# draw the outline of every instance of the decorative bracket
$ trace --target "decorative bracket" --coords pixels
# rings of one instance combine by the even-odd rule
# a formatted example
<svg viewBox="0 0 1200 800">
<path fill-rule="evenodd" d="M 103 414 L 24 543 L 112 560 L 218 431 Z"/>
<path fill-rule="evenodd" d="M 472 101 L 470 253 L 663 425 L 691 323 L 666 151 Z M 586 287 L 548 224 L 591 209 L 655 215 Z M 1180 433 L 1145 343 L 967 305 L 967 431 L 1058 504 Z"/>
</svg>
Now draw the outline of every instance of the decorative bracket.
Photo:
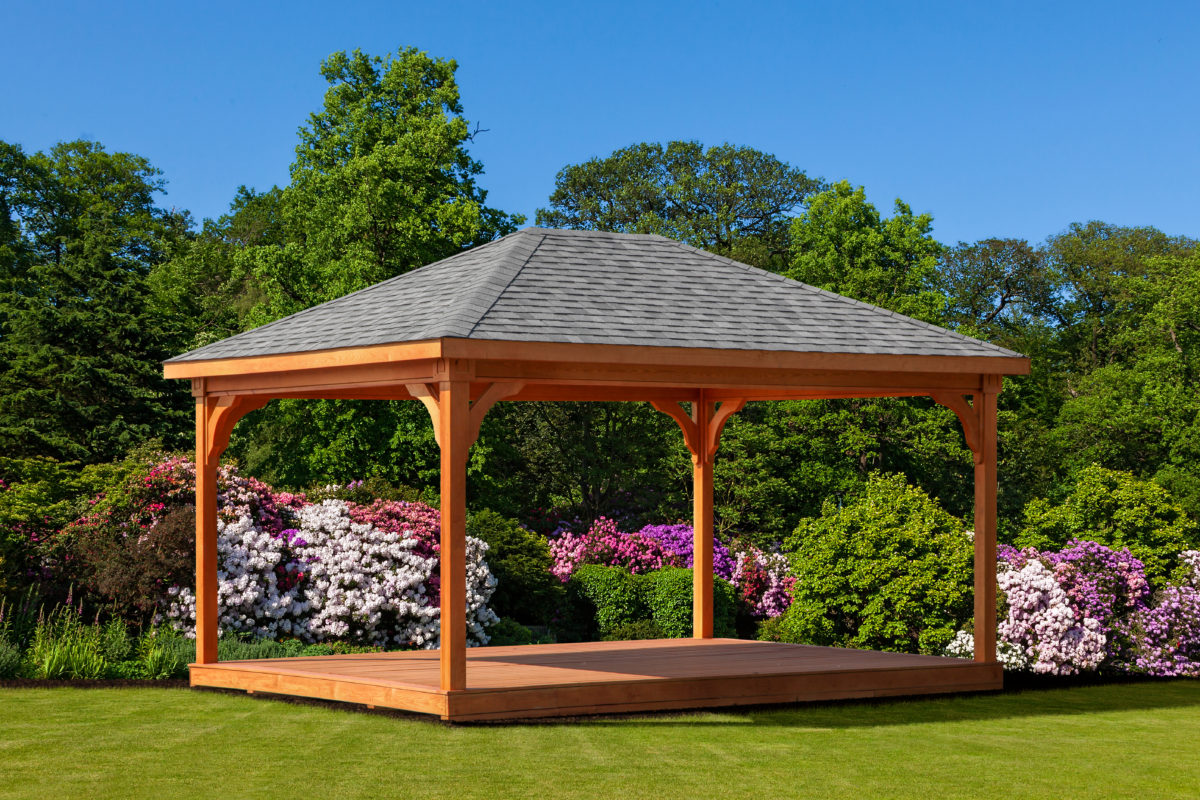
<svg viewBox="0 0 1200 800">
<path fill-rule="evenodd" d="M 685 444 L 692 456 L 693 463 L 698 466 L 704 463 L 711 463 L 717 451 L 722 431 L 729 418 L 744 407 L 747 401 L 743 399 L 724 400 L 717 404 L 707 401 L 702 391 L 699 398 L 692 403 L 692 412 L 689 416 L 678 402 L 670 401 L 651 401 L 651 405 L 657 410 L 673 418 L 679 425 L 683 433 Z"/>
<path fill-rule="evenodd" d="M 983 427 L 981 413 L 980 396 L 984 394 L 998 394 L 1002 386 L 1002 377 L 997 375 L 983 375 L 981 392 L 969 395 L 949 392 L 935 392 L 930 395 L 934 401 L 949 408 L 955 412 L 961 423 L 967 445 L 973 452 L 975 465 L 980 465 L 983 460 Z"/>
<path fill-rule="evenodd" d="M 197 396 L 198 411 L 204 415 L 204 449 L 205 461 L 210 464 L 216 464 L 228 445 L 233 426 L 249 412 L 262 408 L 269 402 L 270 397 L 254 395 L 225 396 L 217 398 L 202 396 Z"/>
<path fill-rule="evenodd" d="M 483 419 L 495 403 L 513 396 L 521 391 L 525 384 L 520 382 L 496 382 L 489 385 L 477 399 L 471 404 L 468 449 L 477 440 Z M 426 406 L 433 423 L 435 439 L 438 445 L 442 446 L 440 431 L 441 425 L 440 393 L 436 384 L 417 383 L 405 385 L 407 390 L 411 396 L 420 401 Z"/>
</svg>

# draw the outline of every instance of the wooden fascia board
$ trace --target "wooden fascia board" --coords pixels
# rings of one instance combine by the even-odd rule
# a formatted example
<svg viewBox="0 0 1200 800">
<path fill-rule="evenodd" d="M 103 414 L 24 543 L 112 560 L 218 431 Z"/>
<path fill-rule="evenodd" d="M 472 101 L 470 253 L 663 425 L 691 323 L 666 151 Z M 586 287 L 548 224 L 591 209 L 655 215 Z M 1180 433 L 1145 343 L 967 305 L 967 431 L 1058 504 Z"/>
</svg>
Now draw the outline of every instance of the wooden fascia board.
<svg viewBox="0 0 1200 800">
<path fill-rule="evenodd" d="M 222 359 L 164 362 L 164 377 L 177 379 L 289 372 L 303 370 L 375 365 L 442 358 L 442 339 L 418 342 L 332 349 L 310 352 Z"/>
<path fill-rule="evenodd" d="M 164 375 L 168 378 L 215 378 L 213 390 L 225 393 L 315 392 L 324 387 L 354 388 L 411 380 L 420 369 L 414 362 L 459 358 L 479 363 L 484 375 L 497 379 L 562 381 L 565 371 L 575 370 L 574 382 L 614 385 L 732 386 L 734 373 L 766 387 L 786 385 L 803 386 L 797 378 L 818 373 L 875 374 L 867 383 L 889 386 L 901 375 L 932 374 L 969 376 L 977 382 L 980 375 L 1028 374 L 1029 358 L 1017 357 L 906 356 L 735 350 L 689 348 L 439 339 L 421 342 L 328 350 L 304 353 L 199 361 L 165 362 Z M 365 368 L 390 367 L 379 372 Z M 956 388 L 934 384 L 928 388 Z M 723 374 L 726 380 L 712 381 Z"/>
<path fill-rule="evenodd" d="M 609 364 L 614 365 L 711 367 L 715 368 L 746 367 L 768 369 L 905 372 L 934 372 L 1012 375 L 1029 374 L 1030 359 L 1017 356 L 941 356 L 802 352 L 755 350 L 501 341 L 457 339 L 442 339 L 444 357 L 480 360 Z"/>
</svg>

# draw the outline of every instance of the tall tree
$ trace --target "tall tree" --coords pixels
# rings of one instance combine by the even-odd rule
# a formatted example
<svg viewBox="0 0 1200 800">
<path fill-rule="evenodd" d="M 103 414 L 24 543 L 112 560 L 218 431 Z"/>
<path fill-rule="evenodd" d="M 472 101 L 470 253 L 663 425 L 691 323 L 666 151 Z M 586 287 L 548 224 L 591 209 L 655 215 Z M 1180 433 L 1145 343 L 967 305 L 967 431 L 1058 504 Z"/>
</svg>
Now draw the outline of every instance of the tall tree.
<svg viewBox="0 0 1200 800">
<path fill-rule="evenodd" d="M 320 67 L 329 85 L 323 105 L 300 130 L 290 182 L 275 198 L 254 197 L 235 210 L 229 226 L 259 217 L 259 227 L 244 231 L 255 243 L 236 249 L 230 280 L 243 288 L 250 307 L 239 321 L 245 326 L 260 324 L 382 281 L 513 231 L 524 219 L 486 206 L 486 192 L 475 183 L 483 168 L 467 151 L 473 132 L 463 113 L 455 77 L 456 64 L 409 48 L 381 58 L 358 52 L 333 54 Z M 420 404 L 334 401 L 279 401 L 252 415 L 237 432 L 230 449 L 257 475 L 290 486 L 379 475 L 390 480 L 425 485 L 436 483 L 436 451 L 428 418 Z"/>
<path fill-rule="evenodd" d="M 793 279 L 932 322 L 944 322 L 946 301 L 937 284 L 937 265 L 943 246 L 932 237 L 932 215 L 914 215 L 908 205 L 896 199 L 894 216 L 886 219 L 866 199 L 864 189 L 842 181 L 809 199 L 806 210 L 791 224 L 791 249 L 789 265 L 784 274 Z"/>
<path fill-rule="evenodd" d="M 698 141 L 672 141 L 666 144 L 640 143 L 559 171 L 547 208 L 538 210 L 537 223 L 544 226 L 635 233 L 658 233 L 709 251 L 766 268 L 779 269 L 787 252 L 789 218 L 822 183 L 774 156 L 749 147 L 723 144 L 706 149 Z"/>
<path fill-rule="evenodd" d="M 0 401 L 0 447 L 7 455 L 40 455 L 87 461 L 111 460 L 135 444 L 181 428 L 186 415 L 186 393 L 163 380 L 159 362 L 176 347 L 165 335 L 146 280 L 150 271 L 167 256 L 187 226 L 187 219 L 157 207 L 153 196 L 164 189 L 160 174 L 145 158 L 127 153 L 109 153 L 97 142 L 79 141 L 56 144 L 50 151 L 27 156 L 5 144 L 0 189 L 6 209 L 0 260 Z"/>
<path fill-rule="evenodd" d="M 524 219 L 485 206 L 486 194 L 475 182 L 483 167 L 467 153 L 472 131 L 463 113 L 455 77 L 457 64 L 410 48 L 380 59 L 357 51 L 334 53 L 320 67 L 329 85 L 322 108 L 301 128 L 289 185 L 283 189 L 279 211 L 285 241 L 248 248 L 242 263 L 265 296 L 249 319 L 257 325 L 373 284 L 515 230 Z"/>
</svg>

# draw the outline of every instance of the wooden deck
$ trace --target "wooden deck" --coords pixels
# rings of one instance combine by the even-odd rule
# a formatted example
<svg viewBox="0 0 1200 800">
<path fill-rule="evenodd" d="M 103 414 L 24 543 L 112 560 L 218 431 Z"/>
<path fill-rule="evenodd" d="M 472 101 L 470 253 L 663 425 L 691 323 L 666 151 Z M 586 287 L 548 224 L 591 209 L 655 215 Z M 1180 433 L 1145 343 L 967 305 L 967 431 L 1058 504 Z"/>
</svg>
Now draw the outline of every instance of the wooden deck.
<svg viewBox="0 0 1200 800">
<path fill-rule="evenodd" d="M 440 689 L 438 651 L 423 651 L 221 662 L 191 666 L 190 679 L 192 686 L 238 689 L 251 692 L 316 698 L 431 714 L 452 721 L 488 720 L 679 709 L 992 690 L 1002 688 L 1001 666 L 941 657 L 724 639 L 676 639 L 476 648 L 467 651 L 467 689 L 447 692 Z"/>
</svg>

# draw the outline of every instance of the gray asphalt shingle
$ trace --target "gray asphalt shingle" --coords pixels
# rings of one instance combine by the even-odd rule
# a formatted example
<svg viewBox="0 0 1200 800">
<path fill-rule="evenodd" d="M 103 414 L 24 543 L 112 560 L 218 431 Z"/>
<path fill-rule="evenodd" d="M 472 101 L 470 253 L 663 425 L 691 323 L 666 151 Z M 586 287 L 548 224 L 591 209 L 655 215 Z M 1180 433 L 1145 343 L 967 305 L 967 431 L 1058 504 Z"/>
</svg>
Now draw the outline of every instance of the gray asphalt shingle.
<svg viewBox="0 0 1200 800">
<path fill-rule="evenodd" d="M 170 359 L 188 361 L 280 354 L 448 338 L 809 352 L 1005 357 L 1018 353 L 825 291 L 658 236 L 528 228 L 382 283 Z"/>
</svg>

